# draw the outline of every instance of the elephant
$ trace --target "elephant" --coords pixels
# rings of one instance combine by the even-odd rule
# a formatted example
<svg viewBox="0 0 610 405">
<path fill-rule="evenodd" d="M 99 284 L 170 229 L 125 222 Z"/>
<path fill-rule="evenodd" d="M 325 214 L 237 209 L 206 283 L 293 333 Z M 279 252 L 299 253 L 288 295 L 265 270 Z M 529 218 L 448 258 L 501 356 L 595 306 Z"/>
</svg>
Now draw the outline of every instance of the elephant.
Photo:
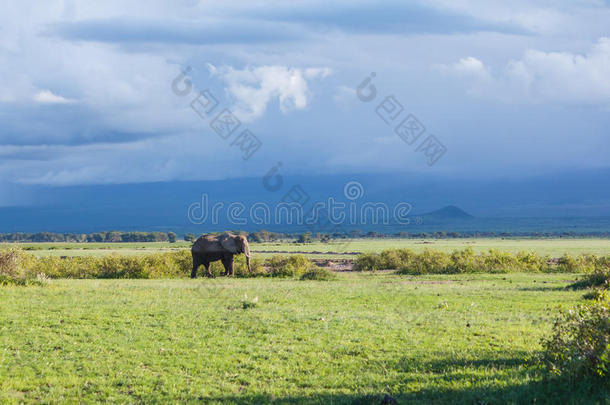
<svg viewBox="0 0 610 405">
<path fill-rule="evenodd" d="M 193 261 L 193 266 L 191 278 L 196 278 L 197 269 L 200 265 L 204 265 L 206 269 L 206 276 L 211 277 L 210 267 L 210 262 L 221 260 L 225 269 L 225 275 L 229 274 L 234 275 L 233 262 L 233 256 L 236 254 L 244 253 L 246 257 L 246 261 L 249 271 L 251 271 L 250 262 L 251 253 L 250 252 L 247 238 L 242 235 L 236 235 L 229 233 L 225 233 L 221 235 L 201 235 L 194 243 L 191 250 Z"/>
</svg>

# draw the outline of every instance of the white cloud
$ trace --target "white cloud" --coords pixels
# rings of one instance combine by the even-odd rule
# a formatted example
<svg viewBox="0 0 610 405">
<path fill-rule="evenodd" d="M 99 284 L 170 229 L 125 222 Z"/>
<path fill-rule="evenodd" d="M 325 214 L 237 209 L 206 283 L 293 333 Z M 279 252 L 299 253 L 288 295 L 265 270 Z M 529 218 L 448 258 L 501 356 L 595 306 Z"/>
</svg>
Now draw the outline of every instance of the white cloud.
<svg viewBox="0 0 610 405">
<path fill-rule="evenodd" d="M 610 38 L 602 37 L 585 55 L 568 52 L 545 52 L 537 50 L 527 50 L 521 59 L 510 61 L 498 74 L 492 74 L 490 68 L 474 57 L 467 57 L 452 65 L 441 65 L 441 70 L 458 76 L 462 79 L 467 79 L 468 93 L 486 98 L 508 101 L 546 102 L 557 103 L 607 105 L 610 101 Z"/>
<path fill-rule="evenodd" d="M 446 67 L 449 69 L 451 69 L 459 73 L 477 75 L 486 74 L 487 70 L 483 63 L 478 59 L 474 57 L 467 57 L 459 60 L 461 61 Z"/>
<path fill-rule="evenodd" d="M 240 70 L 225 66 L 220 68 L 208 67 L 212 75 L 220 77 L 227 85 L 227 91 L 236 101 L 235 112 L 243 121 L 252 121 L 260 117 L 265 113 L 267 106 L 272 100 L 277 98 L 282 113 L 287 113 L 293 110 L 301 110 L 307 108 L 313 96 L 307 81 L 326 78 L 332 71 L 327 68 L 308 68 L 304 69 L 294 68 L 278 65 L 267 65 L 257 67 L 250 67 Z"/>
<path fill-rule="evenodd" d="M 49 90 L 42 90 L 37 93 L 33 96 L 33 100 L 39 103 L 46 104 L 67 104 L 75 102 L 75 100 L 69 99 L 64 97 L 60 95 L 55 94 Z"/>
</svg>

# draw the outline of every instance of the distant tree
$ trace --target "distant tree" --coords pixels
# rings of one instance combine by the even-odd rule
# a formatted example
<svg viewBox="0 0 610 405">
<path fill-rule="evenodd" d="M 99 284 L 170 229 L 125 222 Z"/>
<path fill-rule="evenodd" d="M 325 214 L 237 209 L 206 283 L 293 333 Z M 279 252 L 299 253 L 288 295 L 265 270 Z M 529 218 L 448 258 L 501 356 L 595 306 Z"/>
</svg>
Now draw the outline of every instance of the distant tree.
<svg viewBox="0 0 610 405">
<path fill-rule="evenodd" d="M 313 241 L 312 235 L 311 232 L 304 232 L 306 233 L 302 233 L 297 240 L 298 243 L 312 243 Z"/>
<path fill-rule="evenodd" d="M 167 235 L 168 241 L 171 243 L 175 243 L 177 238 L 177 237 L 176 233 L 172 232 L 168 232 Z"/>
<path fill-rule="evenodd" d="M 195 234 L 191 233 L 186 233 L 184 236 L 184 240 L 188 242 L 191 241 L 195 241 L 196 239 L 196 238 Z"/>
</svg>

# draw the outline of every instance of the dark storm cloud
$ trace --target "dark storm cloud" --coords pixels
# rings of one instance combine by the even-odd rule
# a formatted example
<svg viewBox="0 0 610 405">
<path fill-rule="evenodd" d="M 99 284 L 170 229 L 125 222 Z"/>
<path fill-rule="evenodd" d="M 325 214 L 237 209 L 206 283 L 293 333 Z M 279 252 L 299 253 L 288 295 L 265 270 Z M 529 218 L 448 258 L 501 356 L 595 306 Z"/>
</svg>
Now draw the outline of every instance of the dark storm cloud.
<svg viewBox="0 0 610 405">
<path fill-rule="evenodd" d="M 132 132 L 127 130 L 114 128 L 103 123 L 103 116 L 99 113 L 78 105 L 29 105 L 23 106 L 3 105 L 0 109 L 0 118 L 3 123 L 3 128 L 0 134 L 0 145 L 15 145 L 19 146 L 34 145 L 55 145 L 74 146 L 101 143 L 124 143 L 154 137 L 162 136 L 166 133 Z"/>
</svg>

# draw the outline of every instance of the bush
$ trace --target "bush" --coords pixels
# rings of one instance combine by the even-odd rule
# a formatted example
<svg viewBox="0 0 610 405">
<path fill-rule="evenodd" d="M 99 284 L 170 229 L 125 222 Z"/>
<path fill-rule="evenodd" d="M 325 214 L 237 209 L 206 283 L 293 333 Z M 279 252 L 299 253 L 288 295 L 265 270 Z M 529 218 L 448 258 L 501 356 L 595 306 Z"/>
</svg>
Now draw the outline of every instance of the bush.
<svg viewBox="0 0 610 405">
<path fill-rule="evenodd" d="M 236 277 L 256 277 L 268 275 L 264 268 L 262 259 L 255 258 L 251 258 L 250 264 L 251 272 L 249 272 L 247 266 L 246 261 L 246 257 L 242 255 L 235 256 L 234 265 L 234 273 Z"/>
<path fill-rule="evenodd" d="M 381 269 L 396 269 L 400 268 L 409 267 L 417 257 L 416 253 L 409 249 L 391 249 L 382 251 L 379 255 Z"/>
<path fill-rule="evenodd" d="M 594 287 L 591 291 L 583 295 L 583 298 L 587 299 L 596 300 L 602 300 L 610 298 L 608 294 L 607 289 L 595 288 Z"/>
<path fill-rule="evenodd" d="M 354 260 L 352 269 L 355 271 L 374 271 L 380 269 L 381 261 L 379 255 L 375 253 L 365 253 L 356 257 L 356 259 Z"/>
<path fill-rule="evenodd" d="M 82 279 L 103 278 L 135 278 L 139 279 L 188 277 L 192 269 L 192 257 L 188 250 L 130 256 L 114 254 L 105 256 L 63 257 L 52 256 L 38 258 L 19 249 L 0 250 L 0 284 L 26 284 L 25 280 L 35 283 L 39 274 L 44 274 L 50 278 L 78 278 Z M 234 274 L 239 277 L 252 277 L 273 275 L 280 276 L 299 276 L 315 268 L 312 262 L 304 256 L 300 255 L 285 257 L 280 256 L 269 259 L 267 264 L 260 258 L 251 258 L 251 274 L 248 270 L 245 255 L 236 255 L 234 259 Z M 224 268 L 220 260 L 210 263 L 210 270 L 213 275 L 218 276 L 224 273 Z M 265 269 L 264 264 L 271 266 L 271 273 Z"/>
<path fill-rule="evenodd" d="M 564 272 L 570 272 L 574 273 L 581 272 L 588 272 L 595 271 L 596 267 L 597 257 L 590 255 L 580 255 L 576 257 L 565 254 L 557 260 L 557 271 Z"/>
<path fill-rule="evenodd" d="M 291 277 L 300 276 L 307 272 L 312 271 L 315 265 L 303 255 L 292 255 L 290 256 L 275 256 L 268 259 L 267 263 L 270 267 L 272 276 L 281 277 Z"/>
<path fill-rule="evenodd" d="M 592 255 L 582 255 L 575 257 L 567 255 L 554 261 L 547 256 L 541 256 L 532 252 L 522 251 L 515 254 L 508 252 L 493 250 L 480 254 L 476 254 L 471 246 L 463 250 L 456 250 L 449 255 L 438 251 L 425 250 L 418 254 L 408 249 L 393 249 L 385 250 L 378 254 L 374 253 L 365 253 L 359 256 L 354 260 L 353 269 L 357 271 L 371 271 L 385 269 L 397 269 L 399 274 L 449 274 L 482 272 L 491 273 L 522 272 L 547 272 L 551 271 L 574 272 L 581 272 L 604 271 L 610 274 L 610 257 L 599 257 Z"/>
<path fill-rule="evenodd" d="M 443 252 L 426 249 L 421 253 L 410 263 L 406 263 L 398 268 L 398 274 L 437 274 L 450 273 L 450 269 L 451 259 L 449 255 Z"/>
<path fill-rule="evenodd" d="M 46 275 L 36 273 L 32 265 L 35 259 L 34 257 L 27 254 L 22 250 L 18 248 L 10 248 L 6 250 L 0 251 L 0 285 L 41 285 L 46 279 Z"/>
<path fill-rule="evenodd" d="M 450 273 L 472 273 L 476 272 L 481 271 L 481 263 L 478 256 L 476 256 L 472 247 L 469 247 L 463 250 L 459 251 L 455 250 L 450 257 L 451 263 L 449 266 Z"/>
<path fill-rule="evenodd" d="M 326 281 L 335 279 L 336 277 L 334 274 L 326 269 L 322 268 L 316 266 L 311 270 L 303 274 L 300 279 L 303 280 L 311 280 Z"/>
<path fill-rule="evenodd" d="M 604 290 L 608 290 L 610 283 L 610 272 L 597 270 L 586 275 L 578 281 L 570 285 L 569 287 L 576 290 L 581 289 L 592 288 L 596 288 Z"/>
<path fill-rule="evenodd" d="M 563 312 L 555 322 L 551 337 L 542 341 L 544 351 L 541 357 L 541 362 L 550 374 L 576 380 L 590 378 L 597 380 L 606 384 L 610 383 L 610 302 L 605 299 L 586 305 L 580 305 L 574 310 Z"/>
</svg>

